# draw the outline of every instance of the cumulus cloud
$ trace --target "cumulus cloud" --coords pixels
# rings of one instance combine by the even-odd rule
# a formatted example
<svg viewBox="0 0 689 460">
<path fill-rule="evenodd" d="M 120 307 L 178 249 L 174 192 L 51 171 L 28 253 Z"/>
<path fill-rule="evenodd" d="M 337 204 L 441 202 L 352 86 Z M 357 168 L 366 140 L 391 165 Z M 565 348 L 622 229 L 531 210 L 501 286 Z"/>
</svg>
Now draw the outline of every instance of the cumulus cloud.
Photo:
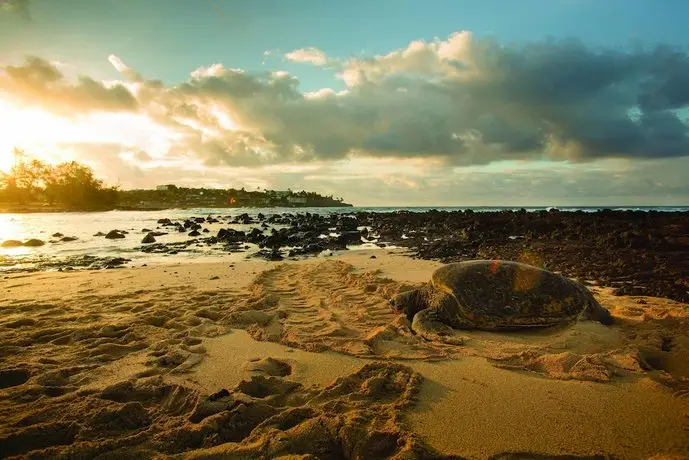
<svg viewBox="0 0 689 460">
<path fill-rule="evenodd" d="M 218 63 L 192 70 L 187 81 L 172 86 L 144 78 L 114 55 L 109 60 L 137 90 L 132 92 L 123 84 L 109 85 L 82 77 L 77 83 L 67 82 L 57 68 L 40 59 L 31 57 L 24 66 L 6 67 L 0 85 L 22 98 L 65 109 L 70 105 L 75 110 L 135 110 L 179 134 L 173 153 L 198 159 L 210 166 L 246 167 L 296 163 L 335 162 L 353 158 L 413 159 L 452 167 L 490 164 L 501 161 L 553 160 L 574 163 L 610 158 L 653 159 L 689 156 L 689 126 L 681 114 L 689 105 L 689 56 L 686 51 L 665 46 L 629 51 L 591 48 L 576 40 L 551 40 L 523 45 L 503 45 L 491 39 L 475 39 L 470 32 L 458 32 L 443 40 L 415 41 L 400 49 L 369 58 L 331 59 L 314 47 L 286 53 L 287 60 L 330 66 L 348 89 L 342 92 L 329 89 L 301 92 L 298 78 L 283 71 L 252 73 Z"/>
<path fill-rule="evenodd" d="M 308 48 L 297 49 L 285 54 L 285 57 L 288 61 L 302 63 L 308 63 L 317 66 L 325 66 L 328 62 L 328 58 L 324 52 L 314 47 L 310 47 Z"/>
<path fill-rule="evenodd" d="M 137 109 L 137 101 L 127 88 L 120 84 L 108 86 L 87 76 L 79 76 L 76 82 L 68 81 L 56 66 L 52 63 L 39 57 L 29 56 L 23 65 L 15 66 L 7 66 L 0 68 L 0 90 L 6 91 L 11 97 L 29 106 L 40 106 L 64 115 L 77 114 L 87 111 L 99 110 L 106 111 L 132 111 Z"/>
<path fill-rule="evenodd" d="M 140 82 L 144 80 L 141 75 L 133 70 L 129 67 L 118 57 L 114 55 L 109 55 L 108 60 L 113 66 L 119 72 L 130 82 Z"/>
<path fill-rule="evenodd" d="M 301 93 L 298 79 L 284 72 L 254 74 L 218 65 L 195 70 L 188 81 L 171 88 L 163 88 L 158 96 L 166 108 L 166 115 L 184 112 L 198 125 L 207 126 L 200 108 L 210 103 L 226 112 L 238 124 L 238 131 L 226 132 L 207 142 L 196 141 L 189 147 L 212 163 L 239 164 L 300 161 L 335 160 L 350 157 L 424 158 L 439 159 L 454 165 L 488 164 L 495 161 L 546 158 L 579 162 L 611 157 L 632 158 L 678 157 L 689 154 L 687 123 L 677 113 L 689 105 L 688 87 L 682 83 L 689 75 L 689 57 L 685 52 L 664 46 L 631 52 L 592 49 L 575 40 L 555 40 L 521 46 L 505 46 L 488 39 L 476 40 L 469 32 L 459 32 L 444 40 L 418 41 L 384 55 L 338 62 L 338 76 L 348 85 L 348 91 L 337 93 L 329 88 Z M 287 53 L 290 59 L 321 63 L 328 58 L 314 48 Z"/>
</svg>

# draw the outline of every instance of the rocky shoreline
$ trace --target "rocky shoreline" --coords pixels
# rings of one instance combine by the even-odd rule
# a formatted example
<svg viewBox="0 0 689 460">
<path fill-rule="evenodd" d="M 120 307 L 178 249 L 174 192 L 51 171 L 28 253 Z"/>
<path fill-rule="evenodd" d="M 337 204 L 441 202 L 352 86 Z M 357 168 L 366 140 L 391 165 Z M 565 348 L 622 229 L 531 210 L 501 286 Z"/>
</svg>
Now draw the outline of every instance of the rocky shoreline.
<svg viewBox="0 0 689 460">
<path fill-rule="evenodd" d="M 115 230 L 95 235 L 110 239 L 143 238 L 135 251 L 158 254 L 173 254 L 198 251 L 210 247 L 222 252 L 251 252 L 251 256 L 273 261 L 317 255 L 327 251 L 341 251 L 366 243 L 383 247 L 406 247 L 412 257 L 450 262 L 472 259 L 499 259 L 520 260 L 596 284 L 614 287 L 619 295 L 638 295 L 663 297 L 689 303 L 689 212 L 630 211 L 564 212 L 555 210 L 534 212 L 515 211 L 477 212 L 463 211 L 394 212 L 388 213 L 363 212 L 323 215 L 308 213 L 288 213 L 269 215 L 206 216 L 174 220 L 165 218 L 158 220 L 157 227 L 140 229 L 141 234 Z M 112 268 L 126 264 L 128 259 L 83 257 L 40 263 L 37 269 Z M 186 234 L 189 239 L 173 242 L 158 242 L 156 238 L 172 232 Z M 218 231 L 209 231 L 209 224 L 224 226 Z M 229 227 L 240 225 L 251 229 L 244 231 Z"/>
<path fill-rule="evenodd" d="M 521 260 L 604 286 L 615 287 L 617 295 L 638 295 L 663 297 L 689 303 L 689 213 L 617 211 L 602 210 L 598 212 L 564 212 L 556 211 L 526 212 L 430 212 L 420 216 L 410 213 L 398 213 L 394 216 L 379 215 L 359 217 L 371 220 L 373 230 L 379 233 L 384 241 L 391 241 L 411 249 L 415 257 L 451 262 L 468 259 L 499 259 Z"/>
<path fill-rule="evenodd" d="M 348 246 L 371 240 L 381 247 L 398 246 L 409 248 L 413 257 L 451 262 L 470 259 L 499 259 L 522 260 L 605 286 L 615 287 L 618 295 L 638 295 L 663 297 L 689 303 L 689 213 L 642 212 L 632 211 L 564 212 L 553 210 L 537 212 L 515 211 L 486 212 L 452 211 L 334 214 L 323 216 L 308 213 L 253 217 L 245 214 L 233 218 L 230 223 L 256 224 L 267 228 L 281 226 L 266 233 L 256 229 L 247 233 L 229 229 L 198 241 L 208 244 L 223 243 L 230 250 L 241 250 L 246 243 L 257 244 L 261 249 L 256 255 L 271 260 L 317 254 L 325 250 L 345 250 Z M 202 218 L 197 218 L 196 225 L 189 223 L 166 223 L 178 229 L 197 229 Z M 338 235 L 325 238 L 329 233 Z"/>
</svg>

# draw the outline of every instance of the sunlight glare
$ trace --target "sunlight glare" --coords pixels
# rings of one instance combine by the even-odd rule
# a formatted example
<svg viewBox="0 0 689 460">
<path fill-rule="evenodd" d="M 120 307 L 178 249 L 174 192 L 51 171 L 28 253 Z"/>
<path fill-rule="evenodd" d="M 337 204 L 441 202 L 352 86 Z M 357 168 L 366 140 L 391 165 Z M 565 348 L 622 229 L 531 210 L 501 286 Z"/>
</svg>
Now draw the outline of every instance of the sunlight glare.
<svg viewBox="0 0 689 460">
<path fill-rule="evenodd" d="M 224 111 L 217 105 L 213 104 L 210 109 L 211 114 L 215 116 L 215 117 L 218 122 L 219 126 L 226 130 L 237 130 L 238 128 L 237 124 L 230 118 L 228 114 Z"/>
<path fill-rule="evenodd" d="M 122 114 L 99 112 L 89 113 L 73 118 L 62 118 L 41 109 L 30 107 L 20 107 L 0 98 L 0 125 L 3 129 L 0 138 L 0 171 L 9 172 L 14 162 L 13 148 L 23 149 L 29 157 L 53 163 L 72 160 L 75 156 L 74 149 L 80 146 L 88 148 L 88 144 L 121 144 L 123 148 L 140 149 L 145 151 L 154 158 L 165 158 L 170 148 L 179 140 L 181 135 L 141 114 Z"/>
<path fill-rule="evenodd" d="M 39 159 L 46 159 L 36 147 L 46 143 L 51 143 L 65 137 L 74 128 L 70 122 L 50 114 L 42 110 L 34 108 L 21 108 L 4 101 L 0 99 L 0 124 L 3 128 L 3 134 L 0 138 L 0 169 L 6 172 L 10 170 L 14 162 L 13 148 L 17 148 L 26 150 Z"/>
</svg>

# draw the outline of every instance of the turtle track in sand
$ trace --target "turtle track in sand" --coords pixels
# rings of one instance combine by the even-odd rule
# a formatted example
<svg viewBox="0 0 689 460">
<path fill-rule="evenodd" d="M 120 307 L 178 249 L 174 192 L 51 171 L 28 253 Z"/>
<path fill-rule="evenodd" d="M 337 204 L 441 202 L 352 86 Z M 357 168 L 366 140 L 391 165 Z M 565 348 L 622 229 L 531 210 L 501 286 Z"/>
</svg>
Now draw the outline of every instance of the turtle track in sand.
<svg viewBox="0 0 689 460">
<path fill-rule="evenodd" d="M 685 329 L 681 324 L 671 325 L 689 316 L 686 306 L 661 299 L 647 298 L 648 305 L 636 305 L 648 315 L 652 311 L 672 312 L 672 318 L 649 318 L 640 322 L 627 320 L 624 308 L 617 305 L 636 304 L 636 300 L 621 298 L 598 292 L 594 294 L 619 320 L 612 328 L 587 320 L 566 327 L 510 333 L 475 331 L 457 331 L 465 340 L 464 347 L 426 341 L 412 334 L 406 318 L 392 311 L 388 305 L 389 298 L 404 290 L 417 287 L 382 277 L 378 271 L 358 272 L 350 264 L 335 260 L 305 264 L 285 263 L 259 274 L 251 285 L 243 303 L 236 306 L 226 319 L 234 327 L 244 327 L 255 339 L 275 342 L 309 351 L 330 350 L 366 358 L 433 360 L 474 356 L 486 358 L 494 366 L 512 370 L 531 372 L 549 378 L 605 382 L 621 377 L 642 376 L 655 363 L 658 354 L 668 361 L 665 371 L 675 376 L 669 380 L 684 393 L 689 383 L 687 367 L 679 364 L 677 358 L 686 348 L 680 336 Z M 657 330 L 663 330 L 663 336 L 656 339 L 648 335 L 658 335 Z"/>
<path fill-rule="evenodd" d="M 248 331 L 255 339 L 272 341 L 311 351 L 333 350 L 356 356 L 416 359 L 436 359 L 446 357 L 453 353 L 453 348 L 442 344 L 425 342 L 412 335 L 403 317 L 391 310 L 387 300 L 406 286 L 401 283 L 379 277 L 377 272 L 355 273 L 351 265 L 338 261 L 328 261 L 306 265 L 283 264 L 259 274 L 249 288 L 251 292 L 245 304 L 237 311 L 230 315 L 230 323 L 241 321 L 248 323 Z"/>
</svg>

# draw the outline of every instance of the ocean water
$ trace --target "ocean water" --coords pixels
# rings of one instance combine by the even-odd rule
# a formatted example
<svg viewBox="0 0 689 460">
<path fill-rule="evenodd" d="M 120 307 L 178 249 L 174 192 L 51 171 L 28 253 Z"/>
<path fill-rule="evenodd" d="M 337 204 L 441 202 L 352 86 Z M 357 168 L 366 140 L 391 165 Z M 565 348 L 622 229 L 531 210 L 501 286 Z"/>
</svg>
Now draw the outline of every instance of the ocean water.
<svg viewBox="0 0 689 460">
<path fill-rule="evenodd" d="M 365 212 L 393 212 L 397 211 L 424 212 L 431 210 L 448 211 L 470 209 L 477 212 L 521 209 L 518 207 L 348 207 L 344 208 L 275 208 L 177 209 L 158 211 L 113 211 L 93 213 L 54 213 L 0 214 L 0 242 L 11 239 L 24 241 L 33 238 L 41 239 L 46 242 L 45 246 L 34 248 L 21 247 L 15 248 L 0 248 L 0 271 L 19 268 L 30 268 L 43 261 L 52 261 L 74 256 L 123 257 L 133 260 L 134 264 L 162 264 L 218 258 L 223 260 L 243 258 L 259 249 L 253 245 L 247 253 L 229 254 L 217 248 L 205 246 L 191 247 L 189 252 L 181 252 L 175 255 L 149 254 L 134 249 L 141 246 L 141 240 L 145 233 L 143 229 L 156 229 L 158 219 L 167 218 L 174 220 L 192 217 L 221 216 L 234 216 L 244 213 L 255 216 L 259 213 L 266 215 L 285 213 L 309 213 L 319 214 Z M 600 209 L 673 212 L 689 211 L 689 206 L 641 207 L 612 207 L 557 207 L 562 211 L 577 211 L 594 212 Z M 215 235 L 221 227 L 247 231 L 257 225 L 229 225 L 225 223 L 203 225 L 211 231 L 203 236 Z M 189 240 L 187 233 L 179 233 L 173 230 L 167 235 L 155 238 L 162 244 Z M 126 239 L 108 240 L 101 236 L 93 236 L 99 232 L 105 233 L 114 229 L 129 231 Z M 58 239 L 50 237 L 55 232 L 78 239 L 71 242 L 53 242 Z M 524 207 L 529 212 L 547 210 L 551 207 Z M 368 243 L 350 249 L 377 248 L 374 244 Z"/>
</svg>

